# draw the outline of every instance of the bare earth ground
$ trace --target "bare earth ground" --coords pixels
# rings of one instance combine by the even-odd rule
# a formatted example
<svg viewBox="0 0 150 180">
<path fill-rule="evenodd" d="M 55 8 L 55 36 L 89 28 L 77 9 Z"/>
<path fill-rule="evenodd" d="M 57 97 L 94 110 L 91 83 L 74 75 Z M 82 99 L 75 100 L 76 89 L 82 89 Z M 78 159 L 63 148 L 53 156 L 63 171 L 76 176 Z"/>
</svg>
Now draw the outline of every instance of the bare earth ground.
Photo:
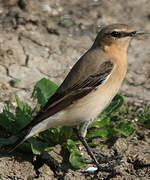
<svg viewBox="0 0 150 180">
<path fill-rule="evenodd" d="M 48 78 L 58 84 L 60 84 L 71 67 L 78 59 L 91 45 L 100 27 L 100 26 L 115 23 L 124 23 L 133 24 L 141 30 L 150 31 L 150 0 L 136 0 L 132 1 L 128 0 L 107 0 L 84 0 L 80 1 L 76 0 L 18 0 L 1 0 L 0 3 L 0 95 L 0 112 L 8 102 L 12 102 L 12 109 L 16 105 L 14 93 L 17 93 L 21 99 L 31 105 L 35 103 L 31 97 L 31 93 L 35 83 L 39 80 L 44 77 Z M 58 146 L 48 154 L 43 157 L 36 158 L 31 155 L 27 154 L 14 153 L 14 155 L 0 158 L 0 179 L 5 180 L 28 180 L 35 179 L 40 180 L 63 179 L 67 180 L 90 179 L 111 179 L 118 180 L 122 179 L 127 180 L 134 179 L 139 180 L 145 180 L 150 179 L 150 168 L 144 167 L 140 164 L 150 164 L 150 131 L 140 127 L 136 136 L 127 138 L 119 137 L 111 144 L 107 144 L 101 148 L 99 147 L 92 150 L 96 153 L 103 152 L 104 155 L 110 155 L 114 153 L 114 148 L 123 155 L 122 164 L 116 167 L 117 175 L 101 172 L 95 174 L 88 174 L 84 173 L 85 168 L 76 171 L 72 169 L 68 163 L 67 157 L 63 155 L 60 146 Z M 148 38 L 143 41 L 133 40 L 128 53 L 128 73 L 121 89 L 121 93 L 127 101 L 136 106 L 142 106 L 150 101 L 150 42 Z M 68 19 L 70 23 L 70 28 L 63 27 L 64 18 Z M 86 156 L 88 155 L 83 147 L 80 151 Z M 66 22 L 65 26 L 69 25 Z"/>
</svg>

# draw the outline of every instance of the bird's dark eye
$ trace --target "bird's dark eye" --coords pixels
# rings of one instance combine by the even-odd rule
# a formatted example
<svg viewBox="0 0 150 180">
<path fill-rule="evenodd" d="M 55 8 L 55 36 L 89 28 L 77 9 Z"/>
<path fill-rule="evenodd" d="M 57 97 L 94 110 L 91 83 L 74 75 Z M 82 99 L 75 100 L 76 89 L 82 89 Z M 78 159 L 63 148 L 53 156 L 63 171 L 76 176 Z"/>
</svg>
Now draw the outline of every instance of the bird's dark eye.
<svg viewBox="0 0 150 180">
<path fill-rule="evenodd" d="M 116 38 L 121 38 L 122 35 L 121 32 L 114 31 L 111 33 L 111 37 L 112 36 Z"/>
</svg>

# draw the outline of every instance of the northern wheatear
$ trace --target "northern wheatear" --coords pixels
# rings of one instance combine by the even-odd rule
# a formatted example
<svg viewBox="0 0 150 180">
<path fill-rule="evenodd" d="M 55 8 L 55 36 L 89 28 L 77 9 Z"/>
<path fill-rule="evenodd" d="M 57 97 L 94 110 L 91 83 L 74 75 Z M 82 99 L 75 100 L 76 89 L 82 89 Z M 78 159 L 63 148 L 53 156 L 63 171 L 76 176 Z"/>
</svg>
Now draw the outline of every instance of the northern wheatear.
<svg viewBox="0 0 150 180">
<path fill-rule="evenodd" d="M 34 118 L 32 122 L 25 127 L 22 131 L 22 135 L 13 146 L 13 150 L 24 141 L 37 133 L 41 132 L 52 127 L 59 126 L 76 126 L 81 123 L 83 124 L 80 132 L 77 132 L 79 138 L 87 150 L 89 154 L 96 164 L 99 169 L 102 169 L 96 158 L 92 152 L 85 139 L 87 128 L 91 121 L 93 121 L 109 104 L 118 91 L 125 76 L 127 69 L 126 53 L 131 39 L 140 33 L 137 32 L 127 25 L 121 24 L 114 24 L 105 27 L 99 32 L 92 46 L 77 62 L 73 67 L 67 76 L 54 95 L 49 99 L 47 103 L 44 107 Z"/>
</svg>

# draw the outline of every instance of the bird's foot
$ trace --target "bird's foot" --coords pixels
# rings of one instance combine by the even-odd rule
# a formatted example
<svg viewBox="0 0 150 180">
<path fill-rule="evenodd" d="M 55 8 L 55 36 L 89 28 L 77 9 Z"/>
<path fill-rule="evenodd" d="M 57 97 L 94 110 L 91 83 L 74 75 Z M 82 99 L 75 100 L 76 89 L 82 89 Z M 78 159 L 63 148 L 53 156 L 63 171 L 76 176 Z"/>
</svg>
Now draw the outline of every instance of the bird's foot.
<svg viewBox="0 0 150 180">
<path fill-rule="evenodd" d="M 117 154 L 115 154 L 109 157 L 105 155 L 102 154 L 97 156 L 96 154 L 96 158 L 100 164 L 104 163 L 108 163 L 114 161 L 118 162 L 121 161 L 122 157 L 121 155 Z"/>
<path fill-rule="evenodd" d="M 98 164 L 96 164 L 98 168 L 99 171 L 111 172 L 115 172 L 115 167 L 121 164 L 122 156 L 117 154 L 117 155 L 115 154 L 109 157 L 104 155 L 98 156 L 96 156 L 96 158 L 98 162 Z M 109 163 L 107 164 L 109 165 L 103 166 L 100 165 L 105 163 Z"/>
</svg>

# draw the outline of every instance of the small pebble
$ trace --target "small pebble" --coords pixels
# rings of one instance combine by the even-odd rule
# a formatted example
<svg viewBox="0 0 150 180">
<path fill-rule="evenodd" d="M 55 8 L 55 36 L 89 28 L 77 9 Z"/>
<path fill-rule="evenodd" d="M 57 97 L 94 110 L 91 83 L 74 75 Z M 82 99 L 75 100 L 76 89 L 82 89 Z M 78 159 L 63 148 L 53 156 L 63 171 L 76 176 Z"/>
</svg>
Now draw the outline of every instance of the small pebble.
<svg viewBox="0 0 150 180">
<path fill-rule="evenodd" d="M 48 52 L 49 50 L 49 48 L 44 48 L 46 49 L 44 50 Z"/>
<path fill-rule="evenodd" d="M 50 6 L 46 4 L 45 3 L 42 7 L 43 11 L 46 11 L 50 12 L 52 10 Z"/>
<path fill-rule="evenodd" d="M 144 109 L 143 108 L 139 108 L 137 111 L 137 113 L 141 114 L 142 116 L 144 113 Z"/>
<path fill-rule="evenodd" d="M 99 168 L 96 167 L 90 167 L 86 169 L 85 172 L 93 173 L 94 172 Z"/>
</svg>

